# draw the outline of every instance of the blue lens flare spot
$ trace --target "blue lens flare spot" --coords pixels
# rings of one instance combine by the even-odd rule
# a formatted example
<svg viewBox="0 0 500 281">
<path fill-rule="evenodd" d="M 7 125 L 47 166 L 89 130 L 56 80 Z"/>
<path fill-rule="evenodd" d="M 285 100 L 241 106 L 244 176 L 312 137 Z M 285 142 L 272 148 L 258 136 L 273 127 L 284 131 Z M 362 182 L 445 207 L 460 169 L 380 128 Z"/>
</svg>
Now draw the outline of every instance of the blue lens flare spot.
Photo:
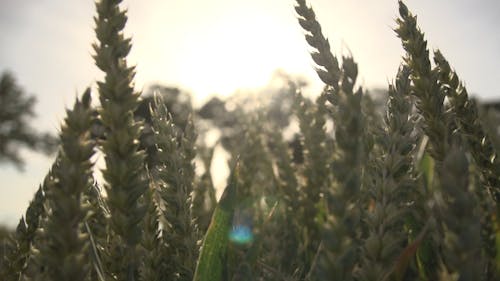
<svg viewBox="0 0 500 281">
<path fill-rule="evenodd" d="M 237 225 L 232 228 L 232 229 L 229 236 L 230 240 L 231 241 L 238 244 L 247 244 L 251 242 L 252 242 L 253 238 L 252 230 L 248 226 L 244 225 Z"/>
</svg>

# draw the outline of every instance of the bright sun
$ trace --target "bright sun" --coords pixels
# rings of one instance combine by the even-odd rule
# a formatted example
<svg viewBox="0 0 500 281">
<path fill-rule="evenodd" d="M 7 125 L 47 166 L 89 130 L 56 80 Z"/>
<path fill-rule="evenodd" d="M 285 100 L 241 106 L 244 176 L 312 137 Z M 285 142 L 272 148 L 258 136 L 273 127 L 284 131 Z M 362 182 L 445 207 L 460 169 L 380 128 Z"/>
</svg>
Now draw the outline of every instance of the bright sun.
<svg viewBox="0 0 500 281">
<path fill-rule="evenodd" d="M 227 96 L 239 89 L 249 89 L 261 87 L 267 84 L 273 73 L 279 68 L 291 73 L 303 73 L 311 69 L 311 62 L 304 48 L 303 38 L 293 17 L 277 17 L 275 13 L 259 10 L 219 13 L 216 18 L 201 18 L 197 21 L 188 22 L 183 26 L 164 23 L 161 28 L 163 33 L 167 29 L 176 29 L 168 35 L 161 38 L 150 36 L 156 40 L 149 40 L 148 44 L 137 56 L 139 71 L 143 71 L 143 76 L 178 85 L 192 92 L 197 98 L 202 99 L 212 94 Z M 157 28 L 150 32 L 158 32 Z"/>
</svg>

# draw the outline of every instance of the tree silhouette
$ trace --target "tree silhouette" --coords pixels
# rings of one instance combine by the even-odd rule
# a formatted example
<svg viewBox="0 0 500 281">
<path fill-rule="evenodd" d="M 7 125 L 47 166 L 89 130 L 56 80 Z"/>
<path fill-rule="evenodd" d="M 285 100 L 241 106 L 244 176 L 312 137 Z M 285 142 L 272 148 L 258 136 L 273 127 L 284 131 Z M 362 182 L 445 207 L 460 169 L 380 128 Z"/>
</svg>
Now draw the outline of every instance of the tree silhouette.
<svg viewBox="0 0 500 281">
<path fill-rule="evenodd" d="M 20 154 L 20 148 L 28 148 L 32 150 L 44 152 L 46 155 L 54 152 L 57 141 L 51 134 L 37 132 L 29 123 L 35 116 L 33 108 L 36 102 L 36 97 L 27 95 L 22 88 L 18 85 L 14 76 L 9 72 L 3 72 L 0 78 L 0 163 L 7 163 L 14 164 L 18 169 L 22 169 L 25 163 Z"/>
</svg>

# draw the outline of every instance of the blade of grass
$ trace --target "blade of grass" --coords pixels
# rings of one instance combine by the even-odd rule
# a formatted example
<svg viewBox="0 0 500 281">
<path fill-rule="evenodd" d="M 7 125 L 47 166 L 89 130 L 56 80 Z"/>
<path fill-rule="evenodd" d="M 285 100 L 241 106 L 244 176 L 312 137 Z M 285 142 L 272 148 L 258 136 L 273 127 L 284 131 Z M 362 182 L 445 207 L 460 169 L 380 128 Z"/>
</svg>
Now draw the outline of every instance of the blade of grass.
<svg viewBox="0 0 500 281">
<path fill-rule="evenodd" d="M 238 170 L 238 161 L 230 177 L 229 182 L 219 202 L 214 211 L 211 221 L 204 239 L 193 279 L 195 281 L 218 281 L 223 280 L 223 275 L 225 271 L 226 261 L 226 253 L 229 240 L 229 234 L 231 227 L 233 215 L 236 207 L 237 195 L 238 188 L 237 184 Z"/>
</svg>

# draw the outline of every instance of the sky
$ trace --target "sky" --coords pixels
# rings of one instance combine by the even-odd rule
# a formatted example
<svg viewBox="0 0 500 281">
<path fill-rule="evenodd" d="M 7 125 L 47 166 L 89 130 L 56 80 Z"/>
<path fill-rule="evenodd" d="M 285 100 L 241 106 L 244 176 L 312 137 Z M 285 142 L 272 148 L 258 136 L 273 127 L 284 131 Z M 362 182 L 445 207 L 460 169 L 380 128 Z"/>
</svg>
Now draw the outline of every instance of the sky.
<svg viewBox="0 0 500 281">
<path fill-rule="evenodd" d="M 315 74 L 302 31 L 297 23 L 293 0 L 125 0 L 122 6 L 128 9 L 129 19 L 124 33 L 132 37 L 133 47 L 129 57 L 129 64 L 137 66 L 136 89 L 141 91 L 150 83 L 158 82 L 187 90 L 193 94 L 198 106 L 214 95 L 227 96 L 239 89 L 254 89 L 265 88 L 274 72 L 281 69 L 291 74 L 305 77 L 312 85 L 305 90 L 316 95 L 322 86 Z M 64 111 L 86 87 L 95 85 L 103 76 L 93 63 L 91 43 L 95 41 L 93 30 L 94 1 L 72 0 L 0 0 L 0 71 L 9 70 L 16 76 L 20 85 L 38 98 L 35 128 L 56 133 L 64 116 Z M 418 23 L 425 34 L 431 50 L 440 49 L 464 81 L 470 93 L 481 99 L 500 99 L 500 87 L 496 84 L 500 79 L 500 37 L 497 30 L 500 25 L 500 1 L 494 0 L 408 0 L 404 3 L 418 16 Z M 398 9 L 396 0 L 309 0 L 331 44 L 333 53 L 339 56 L 352 54 L 359 65 L 359 84 L 365 88 L 384 87 L 393 79 L 404 54 L 400 43 L 393 30 Z M 28 162 L 23 173 L 8 165 L 0 165 L 0 222 L 14 227 L 51 165 L 53 158 L 26 151 L 22 154 Z"/>
</svg>

